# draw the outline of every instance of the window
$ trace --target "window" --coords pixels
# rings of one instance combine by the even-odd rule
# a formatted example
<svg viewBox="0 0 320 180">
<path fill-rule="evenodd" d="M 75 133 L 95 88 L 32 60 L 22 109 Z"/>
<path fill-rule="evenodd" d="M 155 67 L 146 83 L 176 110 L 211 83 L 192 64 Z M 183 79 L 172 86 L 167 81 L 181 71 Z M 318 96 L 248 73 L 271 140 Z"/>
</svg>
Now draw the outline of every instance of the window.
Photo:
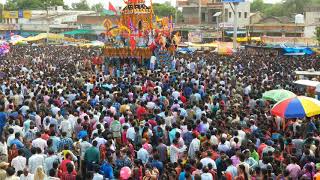
<svg viewBox="0 0 320 180">
<path fill-rule="evenodd" d="M 233 17 L 232 16 L 232 13 L 230 11 L 229 13 L 229 18 Z"/>
<path fill-rule="evenodd" d="M 238 12 L 239 16 L 237 17 L 241 18 L 241 12 Z"/>
<path fill-rule="evenodd" d="M 206 22 L 205 21 L 206 14 L 204 13 L 202 13 L 201 20 L 202 22 Z"/>
<path fill-rule="evenodd" d="M 244 14 L 244 18 L 247 19 L 247 17 L 248 13 L 246 11 Z"/>
</svg>

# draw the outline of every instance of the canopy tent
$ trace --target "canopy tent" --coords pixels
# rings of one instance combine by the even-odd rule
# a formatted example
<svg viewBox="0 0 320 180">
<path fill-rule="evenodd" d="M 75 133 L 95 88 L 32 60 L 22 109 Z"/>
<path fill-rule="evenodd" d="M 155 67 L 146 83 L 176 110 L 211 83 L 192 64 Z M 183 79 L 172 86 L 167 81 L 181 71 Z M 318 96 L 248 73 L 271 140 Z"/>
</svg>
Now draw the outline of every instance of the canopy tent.
<svg viewBox="0 0 320 180">
<path fill-rule="evenodd" d="M 19 35 L 14 35 L 10 37 L 10 41 L 8 41 L 14 45 L 18 43 L 19 42 L 23 41 L 25 38 Z"/>
<path fill-rule="evenodd" d="M 244 35 L 248 33 L 245 31 L 237 31 L 237 35 Z M 230 36 L 231 35 L 233 35 L 233 31 L 226 31 L 225 33 Z"/>
<path fill-rule="evenodd" d="M 35 36 L 41 33 L 37 32 L 29 32 L 23 31 L 25 32 L 21 32 L 20 35 L 24 37 Z"/>
<path fill-rule="evenodd" d="M 248 37 L 238 37 L 237 40 L 237 42 L 248 42 L 249 40 L 259 42 L 261 42 L 261 38 L 259 37 L 250 37 L 252 38 Z"/>
<path fill-rule="evenodd" d="M 318 48 L 312 48 L 312 49 L 318 56 L 320 53 L 320 49 Z"/>
<path fill-rule="evenodd" d="M 95 31 L 94 30 L 82 29 L 76 29 L 78 30 L 69 31 L 61 33 L 61 34 L 66 35 L 76 35 L 91 34 L 95 34 Z"/>
<path fill-rule="evenodd" d="M 92 42 L 84 44 L 81 44 L 80 47 L 103 47 L 105 44 L 103 42 L 99 41 L 92 41 Z"/>
<path fill-rule="evenodd" d="M 195 47 L 211 47 L 215 48 L 218 47 L 218 43 L 214 42 L 212 43 L 208 43 L 200 44 L 189 42 L 184 43 L 188 45 L 188 46 Z"/>
<path fill-rule="evenodd" d="M 320 82 L 319 81 L 305 80 L 298 80 L 294 82 L 294 84 L 303 85 L 304 86 L 315 87 L 319 85 L 320 85 Z"/>
<path fill-rule="evenodd" d="M 178 48 L 177 51 L 178 53 L 187 54 L 193 54 L 196 50 L 196 48 L 188 47 L 184 47 L 182 48 Z"/>
<path fill-rule="evenodd" d="M 29 42 L 36 41 L 44 39 L 55 40 L 60 40 L 64 38 L 64 36 L 62 35 L 50 33 L 49 34 L 45 33 L 42 33 L 36 36 L 29 37 L 22 40 L 23 41 Z"/>
<path fill-rule="evenodd" d="M 306 54 L 304 53 L 286 53 L 283 55 L 288 56 L 303 56 Z"/>
</svg>

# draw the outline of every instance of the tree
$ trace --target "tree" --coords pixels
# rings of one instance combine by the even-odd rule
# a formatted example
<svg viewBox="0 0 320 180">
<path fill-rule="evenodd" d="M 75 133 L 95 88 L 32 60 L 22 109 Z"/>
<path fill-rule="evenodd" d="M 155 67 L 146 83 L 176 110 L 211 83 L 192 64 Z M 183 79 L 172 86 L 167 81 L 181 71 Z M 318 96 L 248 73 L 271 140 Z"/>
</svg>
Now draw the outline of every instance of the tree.
<svg viewBox="0 0 320 180">
<path fill-rule="evenodd" d="M 316 30 L 315 35 L 317 39 L 318 43 L 319 46 L 320 44 L 320 27 L 317 27 Z"/>
<path fill-rule="evenodd" d="M 255 0 L 251 3 L 251 7 L 250 7 L 252 12 L 258 12 L 258 11 L 262 12 L 265 8 L 266 5 L 263 0 Z"/>
<path fill-rule="evenodd" d="M 54 6 L 64 6 L 64 4 L 63 0 L 7 0 L 6 4 L 5 5 L 5 10 L 16 10 L 20 9 L 33 10 L 37 10 L 46 9 L 47 7 Z"/>
<path fill-rule="evenodd" d="M 260 11 L 261 12 L 266 16 L 284 16 L 291 17 L 296 14 L 300 13 L 300 14 L 304 12 L 304 8 L 308 6 L 314 6 L 320 5 L 320 0 L 285 0 L 281 3 L 271 4 L 267 4 L 262 0 L 254 0 L 251 5 L 251 10 L 254 12 Z"/>
<path fill-rule="evenodd" d="M 174 20 L 175 18 L 176 11 L 178 11 L 178 20 L 182 19 L 183 17 L 181 12 L 177 10 L 175 9 L 177 8 L 172 7 L 169 2 L 167 2 L 162 4 L 156 3 L 154 3 L 153 6 L 154 14 L 158 16 L 159 17 L 168 17 L 172 16 L 173 18 Z"/>
<path fill-rule="evenodd" d="M 102 12 L 104 8 L 102 3 L 98 3 L 98 4 L 93 5 L 91 8 L 92 11 L 101 12 Z"/>
<path fill-rule="evenodd" d="M 78 3 L 72 3 L 72 9 L 77 10 L 87 11 L 91 9 L 90 8 L 86 0 L 82 0 Z"/>
</svg>

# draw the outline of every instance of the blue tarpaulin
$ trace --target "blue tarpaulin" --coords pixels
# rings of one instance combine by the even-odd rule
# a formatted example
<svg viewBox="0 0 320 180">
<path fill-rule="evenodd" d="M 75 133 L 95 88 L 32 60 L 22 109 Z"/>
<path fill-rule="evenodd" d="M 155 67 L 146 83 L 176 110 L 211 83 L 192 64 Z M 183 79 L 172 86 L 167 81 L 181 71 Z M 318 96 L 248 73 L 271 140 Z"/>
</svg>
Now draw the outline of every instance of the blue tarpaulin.
<svg viewBox="0 0 320 180">
<path fill-rule="evenodd" d="M 287 48 L 282 48 L 284 49 L 284 53 L 287 54 L 298 54 L 311 55 L 315 52 L 313 51 L 309 48 L 303 47 L 285 47 Z"/>
</svg>

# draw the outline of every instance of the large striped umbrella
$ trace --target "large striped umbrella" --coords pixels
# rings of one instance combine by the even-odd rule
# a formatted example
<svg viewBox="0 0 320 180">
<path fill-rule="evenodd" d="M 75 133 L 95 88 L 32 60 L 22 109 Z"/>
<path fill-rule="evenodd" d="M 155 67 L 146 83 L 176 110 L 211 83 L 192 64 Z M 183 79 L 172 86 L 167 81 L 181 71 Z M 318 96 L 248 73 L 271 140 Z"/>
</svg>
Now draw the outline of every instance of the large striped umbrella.
<svg viewBox="0 0 320 180">
<path fill-rule="evenodd" d="M 311 117 L 320 114 L 320 101 L 317 100 L 313 98 L 302 96 L 298 96 L 292 98 L 286 99 L 274 105 L 275 106 L 271 109 L 271 113 L 280 117 L 285 118 L 298 118 Z"/>
<path fill-rule="evenodd" d="M 282 101 L 282 100 L 294 97 L 297 97 L 295 96 L 297 95 L 292 92 L 287 90 L 281 89 L 274 89 L 276 90 L 271 90 L 264 93 L 263 94 L 262 98 L 268 100 L 270 100 L 276 102 Z"/>
</svg>

